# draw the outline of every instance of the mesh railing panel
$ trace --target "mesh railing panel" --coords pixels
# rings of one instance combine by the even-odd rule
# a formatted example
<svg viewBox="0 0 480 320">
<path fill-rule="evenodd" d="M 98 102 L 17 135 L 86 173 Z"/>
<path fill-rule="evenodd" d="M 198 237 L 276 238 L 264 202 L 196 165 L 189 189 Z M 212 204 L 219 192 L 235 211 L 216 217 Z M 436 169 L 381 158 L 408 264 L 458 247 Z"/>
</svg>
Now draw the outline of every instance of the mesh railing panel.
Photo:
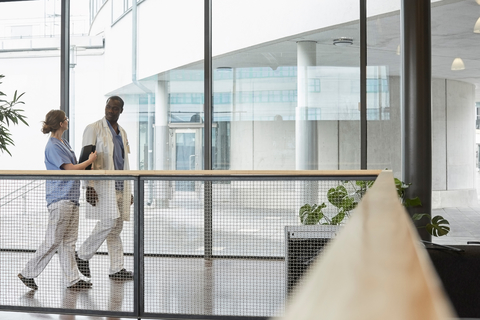
<svg viewBox="0 0 480 320">
<path fill-rule="evenodd" d="M 81 180 L 11 180 L 1 179 L 0 184 L 0 306 L 22 306 L 40 308 L 79 309 L 100 311 L 133 312 L 133 281 L 114 281 L 109 278 L 111 264 L 105 240 L 90 260 L 91 278 L 86 277 L 78 271 L 75 254 L 96 227 L 97 220 L 87 219 L 89 205 L 85 200 L 85 192 L 80 186 Z M 133 270 L 133 204 L 129 209 L 131 213 L 131 221 L 125 221 L 120 237 L 124 247 L 124 267 L 128 270 Z M 114 211 L 117 204 L 115 200 L 101 210 Z M 55 182 L 57 181 L 77 184 L 71 189 Z M 55 200 L 48 206 L 46 194 L 50 195 Z M 39 288 L 33 291 L 27 285 L 35 285 Z M 24 284 L 19 278 L 19 273 L 26 279 Z M 73 191 L 76 187 L 80 191 L 78 195 Z M 87 283 L 92 283 L 91 289 Z M 125 181 L 127 185 L 132 181 Z M 35 283 L 29 282 L 31 278 Z"/>
<path fill-rule="evenodd" d="M 0 306 L 13 306 L 30 307 L 40 311 L 44 308 L 68 309 L 80 314 L 84 311 L 115 315 L 132 315 L 138 308 L 134 302 L 143 303 L 145 316 L 181 315 L 197 316 L 269 317 L 282 314 L 286 299 L 292 294 L 310 264 L 336 232 L 337 226 L 321 226 L 325 223 L 331 224 L 345 214 L 342 224 L 347 221 L 352 202 L 358 201 L 365 190 L 354 181 L 301 179 L 272 177 L 267 179 L 242 177 L 205 178 L 195 177 L 191 179 L 170 177 L 160 179 L 132 177 L 128 184 L 141 186 L 138 194 L 133 187 L 130 194 L 137 194 L 139 198 L 129 207 L 130 221 L 125 221 L 120 235 L 124 250 L 122 258 L 125 270 L 134 271 L 135 237 L 141 233 L 144 241 L 138 244 L 144 254 L 139 261 L 143 263 L 143 277 L 138 279 L 142 285 L 136 287 L 134 280 L 122 281 L 109 278 L 112 256 L 105 241 L 90 259 L 91 278 L 79 276 L 94 285 L 89 289 L 70 290 L 59 259 L 60 253 L 54 255 L 41 274 L 33 277 L 39 290 L 30 290 L 17 276 L 34 256 L 45 239 L 53 215 L 48 211 L 46 199 L 47 185 L 45 179 L 0 179 Z M 81 188 L 78 200 L 78 231 L 73 246 L 79 254 L 83 252 L 81 248 L 97 226 L 97 220 L 89 219 L 91 206 L 87 203 L 85 189 Z M 113 210 L 118 204 L 117 198 L 111 198 L 106 210 Z M 311 210 L 301 218 L 300 214 L 307 203 Z M 144 287 L 143 295 L 137 295 L 137 288 Z M 105 178 L 97 181 L 111 181 L 112 177 Z M 135 222 L 140 211 L 142 219 Z"/>
<path fill-rule="evenodd" d="M 269 317 L 282 312 L 288 285 L 290 293 L 307 268 L 297 263 L 286 265 L 285 253 L 294 248 L 309 256 L 307 261 L 320 252 L 316 243 L 313 250 L 310 246 L 316 242 L 324 243 L 334 236 L 328 232 L 328 239 L 323 238 L 325 233 L 320 234 L 321 238 L 302 241 L 296 237 L 287 249 L 284 230 L 288 226 L 301 226 L 298 209 L 306 204 L 326 204 L 322 211 L 330 220 L 342 210 L 332 197 L 328 198 L 329 190 L 344 186 L 348 196 L 356 201 L 360 197 L 355 181 L 347 182 L 335 180 L 313 181 L 280 180 L 276 181 L 249 180 L 211 180 L 203 181 L 145 181 L 145 193 L 164 196 L 155 198 L 151 206 L 145 206 L 145 287 L 146 293 L 145 312 L 155 314 L 172 314 Z M 189 191 L 176 187 L 178 182 L 183 186 L 190 185 Z M 203 258 L 207 253 L 211 251 L 211 261 Z M 205 190 L 211 183 L 211 198 Z"/>
</svg>

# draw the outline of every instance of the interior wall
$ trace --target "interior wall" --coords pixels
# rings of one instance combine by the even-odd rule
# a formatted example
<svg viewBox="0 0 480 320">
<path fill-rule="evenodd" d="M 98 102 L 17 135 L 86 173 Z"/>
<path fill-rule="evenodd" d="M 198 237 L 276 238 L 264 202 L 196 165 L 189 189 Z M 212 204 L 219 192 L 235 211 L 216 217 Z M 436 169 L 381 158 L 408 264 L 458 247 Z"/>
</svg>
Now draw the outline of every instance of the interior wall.
<svg viewBox="0 0 480 320">
<path fill-rule="evenodd" d="M 339 147 L 339 170 L 356 170 L 360 169 L 360 121 L 339 121 L 339 135 L 337 143 Z"/>
<path fill-rule="evenodd" d="M 447 166 L 447 190 L 474 188 L 475 150 L 475 96 L 474 85 L 460 81 L 446 80 L 447 120 L 447 144 L 446 148 Z"/>
<path fill-rule="evenodd" d="M 295 170 L 295 121 L 290 121 L 276 120 L 274 121 L 235 121 L 231 122 L 231 138 L 230 169 L 233 170 Z"/>
<path fill-rule="evenodd" d="M 317 129 L 318 137 L 318 148 L 319 170 L 338 170 L 339 151 L 338 149 L 339 125 L 339 121 L 335 121 L 318 121 Z"/>
<path fill-rule="evenodd" d="M 376 120 L 371 120 L 367 122 L 367 169 L 388 169 L 393 171 L 394 177 L 401 178 L 401 161 L 402 157 L 401 142 L 401 121 L 400 98 L 400 81 L 399 77 L 391 77 L 388 78 L 389 82 L 389 95 L 390 99 L 387 107 L 389 108 L 389 119 L 385 119 L 380 121 Z"/>
<path fill-rule="evenodd" d="M 445 92 L 446 92 L 445 79 L 433 79 L 432 82 L 432 156 L 432 190 L 447 190 L 447 173 L 446 158 L 447 154 L 446 139 L 447 138 L 446 134 L 447 116 L 446 112 L 447 104 Z"/>
<path fill-rule="evenodd" d="M 469 204 L 476 205 L 475 176 L 475 119 L 474 86 L 470 83 L 441 79 L 432 79 L 432 187 L 434 194 L 434 207 L 455 206 Z M 295 166 L 295 121 L 236 121 L 232 123 L 231 140 L 231 170 L 263 169 L 272 170 L 293 170 Z M 401 178 L 401 118 L 399 77 L 390 77 L 390 120 L 368 120 L 368 169 L 391 169 L 396 177 Z M 319 170 L 337 170 L 360 169 L 360 121 L 332 121 L 317 121 Z"/>
</svg>

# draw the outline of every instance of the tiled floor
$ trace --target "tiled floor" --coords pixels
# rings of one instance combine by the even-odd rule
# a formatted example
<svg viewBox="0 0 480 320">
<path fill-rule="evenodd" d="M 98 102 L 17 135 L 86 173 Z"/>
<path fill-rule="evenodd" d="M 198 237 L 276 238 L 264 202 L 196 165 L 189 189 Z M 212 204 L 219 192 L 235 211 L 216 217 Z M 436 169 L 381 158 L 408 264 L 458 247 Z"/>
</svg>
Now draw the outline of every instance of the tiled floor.
<svg viewBox="0 0 480 320">
<path fill-rule="evenodd" d="M 145 278 L 145 295 L 144 306 L 145 312 L 152 314 L 190 315 L 203 316 L 213 315 L 244 316 L 271 316 L 281 310 L 285 297 L 285 277 L 284 260 L 232 259 L 218 259 L 207 261 L 201 258 L 180 258 L 146 257 L 144 274 Z M 109 279 L 105 267 L 108 257 L 100 255 L 92 257 L 91 264 L 93 285 L 91 289 L 77 290 L 66 289 L 61 280 L 61 272 L 56 256 L 36 280 L 39 287 L 37 291 L 30 290 L 15 276 L 32 253 L 12 252 L 0 252 L 0 258 L 2 262 L 0 276 L 0 305 L 41 308 L 57 308 L 75 310 L 86 310 L 122 312 L 133 313 L 134 295 L 133 281 L 114 281 Z M 132 265 L 131 257 L 127 257 L 127 264 Z M 0 319 L 5 319 L 0 314 Z"/>
<path fill-rule="evenodd" d="M 480 207 L 466 207 L 464 208 L 446 208 L 433 210 L 432 215 L 440 215 L 449 221 L 451 230 L 448 235 L 441 237 L 433 237 L 432 242 L 440 244 L 453 245 L 466 245 L 468 241 L 480 241 Z"/>
<path fill-rule="evenodd" d="M 56 314 L 41 314 L 35 313 L 13 312 L 6 312 L 0 311 L 0 319 L 5 320 L 38 320 L 42 319 L 49 320 L 128 320 L 128 318 L 117 318 L 105 317 L 83 316 L 74 315 Z"/>
<path fill-rule="evenodd" d="M 437 209 L 432 210 L 432 216 L 440 215 L 449 221 L 451 230 L 447 236 L 439 237 L 433 237 L 432 242 L 440 244 L 451 245 L 466 245 L 468 241 L 480 241 L 480 206 L 478 207 L 457 207 Z M 476 180 L 477 194 L 480 204 L 480 172 L 476 172 Z"/>
</svg>

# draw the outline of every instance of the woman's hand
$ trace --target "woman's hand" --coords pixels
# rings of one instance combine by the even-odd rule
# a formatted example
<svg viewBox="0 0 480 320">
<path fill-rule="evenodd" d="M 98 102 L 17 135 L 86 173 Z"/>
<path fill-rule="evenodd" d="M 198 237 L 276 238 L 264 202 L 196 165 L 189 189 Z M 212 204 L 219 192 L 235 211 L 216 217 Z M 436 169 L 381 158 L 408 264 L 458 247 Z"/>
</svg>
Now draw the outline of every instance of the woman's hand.
<svg viewBox="0 0 480 320">
<path fill-rule="evenodd" d="M 91 152 L 88 159 L 88 160 L 91 165 L 97 158 L 97 152 L 95 151 L 96 152 Z"/>
</svg>

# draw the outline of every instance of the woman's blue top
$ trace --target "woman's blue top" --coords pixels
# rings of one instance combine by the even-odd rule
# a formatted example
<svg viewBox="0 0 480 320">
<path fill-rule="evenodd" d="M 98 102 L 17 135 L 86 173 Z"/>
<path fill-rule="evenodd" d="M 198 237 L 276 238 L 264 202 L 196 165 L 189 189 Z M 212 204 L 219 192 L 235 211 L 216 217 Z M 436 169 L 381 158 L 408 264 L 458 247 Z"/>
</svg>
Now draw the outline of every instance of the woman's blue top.
<svg viewBox="0 0 480 320">
<path fill-rule="evenodd" d="M 61 166 L 64 164 L 77 164 L 77 160 L 74 152 L 67 140 L 63 140 L 64 144 L 58 139 L 50 137 L 45 148 L 45 164 L 47 170 L 62 170 Z M 55 202 L 62 200 L 70 200 L 74 202 L 78 205 L 79 204 L 80 190 L 80 180 L 47 180 L 46 185 L 46 196 L 47 206 Z"/>
</svg>

